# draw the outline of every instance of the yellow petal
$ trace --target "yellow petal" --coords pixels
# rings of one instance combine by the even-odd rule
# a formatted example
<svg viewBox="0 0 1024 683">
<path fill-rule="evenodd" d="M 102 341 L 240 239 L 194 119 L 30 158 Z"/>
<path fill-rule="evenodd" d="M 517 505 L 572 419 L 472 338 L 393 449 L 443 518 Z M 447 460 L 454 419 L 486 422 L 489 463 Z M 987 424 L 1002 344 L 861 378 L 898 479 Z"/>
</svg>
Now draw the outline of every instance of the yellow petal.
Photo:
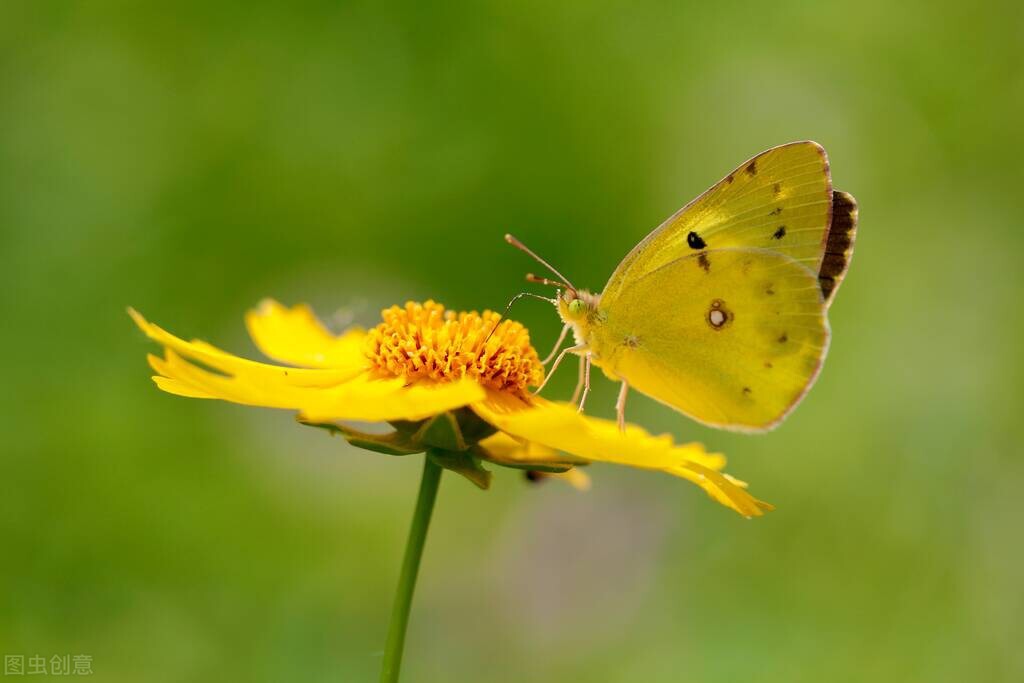
<svg viewBox="0 0 1024 683">
<path fill-rule="evenodd" d="M 160 375 L 157 382 L 160 389 L 179 395 L 219 399 L 245 405 L 297 410 L 303 419 L 314 422 L 337 420 L 375 421 L 424 419 L 438 413 L 459 408 L 484 397 L 484 390 L 471 380 L 441 384 L 418 383 L 408 387 L 401 378 L 377 379 L 365 372 L 332 387 L 298 386 L 268 377 L 245 374 L 235 376 L 221 375 L 199 367 L 167 348 L 163 359 L 150 355 L 150 364 Z"/>
<path fill-rule="evenodd" d="M 275 360 L 300 367 L 319 368 L 345 367 L 364 362 L 363 345 L 366 333 L 361 329 L 351 329 L 340 335 L 334 335 L 318 320 L 310 307 L 302 304 L 289 308 L 271 299 L 266 299 L 255 309 L 249 311 L 246 316 L 246 323 L 250 336 L 262 353 Z"/>
<path fill-rule="evenodd" d="M 559 472 L 547 473 L 546 476 L 561 480 L 567 483 L 574 488 L 580 491 L 588 491 L 591 487 L 591 480 L 588 474 L 578 467 L 574 467 L 564 472 Z"/>
<path fill-rule="evenodd" d="M 146 320 L 134 310 L 130 310 L 133 319 L 149 337 L 165 346 L 165 357 L 149 356 L 150 364 L 159 375 L 155 380 L 161 389 L 173 394 L 197 398 L 215 398 L 245 405 L 297 410 L 307 419 L 313 421 L 344 420 L 374 421 L 393 420 L 419 420 L 481 400 L 487 395 L 475 381 L 469 379 L 446 383 L 418 382 L 409 386 L 402 378 L 377 378 L 371 376 L 362 359 L 345 367 L 308 369 L 277 366 L 239 358 L 201 341 L 185 342 Z"/>
<path fill-rule="evenodd" d="M 520 465 L 533 463 L 538 465 L 549 464 L 556 465 L 579 461 L 575 456 L 564 455 L 553 449 L 534 442 L 514 438 L 506 433 L 500 431 L 480 441 L 479 444 L 495 462 Z"/>
<path fill-rule="evenodd" d="M 168 393 L 184 397 L 192 398 L 213 399 L 217 397 L 197 389 L 178 380 L 158 375 L 152 378 L 158 387 L 162 390 Z M 156 357 L 151 357 L 151 366 L 152 364 L 152 359 Z"/>
<path fill-rule="evenodd" d="M 228 375 L 248 378 L 252 381 L 303 387 L 330 387 L 346 381 L 364 372 L 367 364 L 351 362 L 347 365 L 323 369 L 305 369 L 285 367 L 262 363 L 234 356 L 202 341 L 187 342 L 173 335 L 154 324 L 147 321 L 135 309 L 129 309 L 129 313 L 140 329 L 151 339 L 186 358 Z"/>
<path fill-rule="evenodd" d="M 625 433 L 621 432 L 615 422 L 588 416 L 577 411 L 575 407 L 562 403 L 554 403 L 538 397 L 531 397 L 528 402 L 513 395 L 489 391 L 487 401 L 474 405 L 473 409 L 485 420 L 510 435 L 588 459 L 660 469 L 691 461 L 712 469 L 722 469 L 726 460 L 721 454 L 708 454 L 702 445 L 697 443 L 675 445 L 670 435 L 653 436 L 638 426 L 627 424 Z"/>
<path fill-rule="evenodd" d="M 577 412 L 575 407 L 551 402 L 535 397 L 527 401 L 508 394 L 488 392 L 488 400 L 471 406 L 482 418 L 510 435 L 588 459 L 662 471 L 685 478 L 699 485 L 715 500 L 746 516 L 758 516 L 771 507 L 754 498 L 735 483 L 716 471 L 725 465 L 723 455 L 707 453 L 702 445 L 695 443 L 676 445 L 669 435 L 653 436 L 638 426 L 628 424 L 623 434 L 614 422 L 587 416 Z"/>
<path fill-rule="evenodd" d="M 315 400 L 301 407 L 302 418 L 312 421 L 345 420 L 380 421 L 425 419 L 434 415 L 466 406 L 485 398 L 486 392 L 476 381 L 469 379 L 440 383 L 421 381 L 408 386 L 403 379 L 378 379 L 364 373 L 351 381 L 332 389 L 319 392 Z"/>
<path fill-rule="evenodd" d="M 675 468 L 667 468 L 662 471 L 687 479 L 700 486 L 711 498 L 724 505 L 747 517 L 761 516 L 765 512 L 773 510 L 774 506 L 766 502 L 758 500 L 745 491 L 738 481 L 726 474 L 704 467 L 695 463 L 689 463 Z"/>
</svg>

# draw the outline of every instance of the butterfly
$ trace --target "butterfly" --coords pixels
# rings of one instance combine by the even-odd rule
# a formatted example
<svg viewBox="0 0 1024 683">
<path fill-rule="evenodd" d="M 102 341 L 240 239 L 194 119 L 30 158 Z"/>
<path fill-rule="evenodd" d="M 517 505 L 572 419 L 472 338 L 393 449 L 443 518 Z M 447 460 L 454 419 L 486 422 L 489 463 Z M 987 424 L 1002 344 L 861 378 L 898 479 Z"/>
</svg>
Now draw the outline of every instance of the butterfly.
<svg viewBox="0 0 1024 683">
<path fill-rule="evenodd" d="M 621 384 L 616 410 L 620 428 L 624 427 L 626 397 L 630 387 L 708 426 L 755 433 L 775 428 L 805 396 L 821 370 L 831 337 L 826 314 L 848 269 L 856 237 L 857 205 L 852 195 L 833 189 L 826 152 L 817 142 L 801 141 L 774 147 L 751 158 L 661 224 L 623 258 L 600 295 L 576 288 L 560 273 L 510 234 L 505 239 L 544 265 L 557 279 L 527 275 L 529 281 L 557 287 L 554 303 L 564 325 L 548 363 L 572 330 L 576 344 L 560 350 L 544 384 L 568 353 L 580 356 L 580 379 L 574 398 L 582 412 L 589 388 L 592 363 Z"/>
</svg>

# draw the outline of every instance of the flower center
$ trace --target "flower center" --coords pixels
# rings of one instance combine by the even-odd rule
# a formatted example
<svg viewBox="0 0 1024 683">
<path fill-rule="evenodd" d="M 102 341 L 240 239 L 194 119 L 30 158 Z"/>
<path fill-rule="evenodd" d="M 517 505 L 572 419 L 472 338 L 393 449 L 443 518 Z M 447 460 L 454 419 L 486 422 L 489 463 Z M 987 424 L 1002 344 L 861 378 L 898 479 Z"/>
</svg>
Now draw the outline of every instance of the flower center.
<svg viewBox="0 0 1024 683">
<path fill-rule="evenodd" d="M 425 304 L 409 302 L 403 307 L 394 306 L 381 312 L 383 322 L 370 331 L 366 339 L 365 353 L 377 370 L 412 381 L 422 379 L 448 381 L 469 377 L 490 388 L 520 393 L 542 381 L 544 374 L 537 352 L 530 343 L 528 330 L 519 322 L 508 320 L 502 321 L 499 314 L 488 310 L 483 313 L 446 311 L 443 305 L 428 300 Z"/>
</svg>

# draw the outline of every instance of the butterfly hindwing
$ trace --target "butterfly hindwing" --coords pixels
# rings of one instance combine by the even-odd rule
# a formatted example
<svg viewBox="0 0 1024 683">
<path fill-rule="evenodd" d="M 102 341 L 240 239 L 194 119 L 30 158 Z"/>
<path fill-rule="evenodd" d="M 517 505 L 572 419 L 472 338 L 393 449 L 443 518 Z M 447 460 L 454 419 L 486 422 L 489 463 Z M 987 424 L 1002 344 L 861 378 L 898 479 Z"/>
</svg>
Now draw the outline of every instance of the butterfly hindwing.
<svg viewBox="0 0 1024 683">
<path fill-rule="evenodd" d="M 676 259 L 639 278 L 624 283 L 613 298 L 602 298 L 598 308 L 602 323 L 595 326 L 589 341 L 596 362 L 612 376 L 627 380 L 630 386 L 700 421 L 713 426 L 754 431 L 769 429 L 779 422 L 808 390 L 818 373 L 827 348 L 829 332 L 817 273 L 785 255 L 767 249 L 706 249 Z"/>
</svg>

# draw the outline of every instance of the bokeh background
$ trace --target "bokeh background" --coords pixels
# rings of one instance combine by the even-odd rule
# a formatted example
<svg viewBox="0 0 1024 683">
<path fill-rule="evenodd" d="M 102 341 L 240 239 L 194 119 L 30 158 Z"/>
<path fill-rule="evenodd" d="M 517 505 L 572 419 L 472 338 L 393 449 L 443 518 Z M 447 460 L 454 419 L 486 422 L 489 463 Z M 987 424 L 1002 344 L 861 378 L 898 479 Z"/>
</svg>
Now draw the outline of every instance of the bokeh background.
<svg viewBox="0 0 1024 683">
<path fill-rule="evenodd" d="M 128 304 L 175 331 L 255 356 L 241 316 L 264 296 L 314 304 L 331 324 L 372 323 L 383 305 L 432 297 L 458 308 L 502 307 L 534 266 L 500 239 L 510 229 L 580 283 L 599 289 L 620 258 L 657 223 L 746 158 L 772 145 L 811 137 L 828 148 L 837 185 L 861 201 L 861 229 L 851 273 L 831 311 L 834 340 L 823 374 L 800 410 L 769 436 L 752 437 L 709 431 L 646 399 L 633 397 L 630 419 L 728 453 L 732 470 L 779 510 L 750 522 L 718 506 L 689 484 L 658 474 L 594 466 L 594 490 L 582 495 L 555 481 L 534 487 L 505 470 L 486 494 L 451 474 L 443 481 L 409 633 L 404 680 L 449 682 L 1024 681 L 1022 558 L 1022 220 L 1024 18 L 1020 3 L 818 3 L 532 2 L 510 3 L 14 2 L 0 4 L 0 310 L 3 389 L 0 393 L 0 650 L 5 654 L 89 654 L 97 681 L 374 681 L 421 462 L 358 452 L 282 413 L 169 397 L 153 389 L 144 357 L 152 348 L 124 315 Z M 559 330 L 554 312 L 539 302 L 523 302 L 515 313 L 545 350 Z M 612 416 L 615 388 L 601 378 L 588 405 L 593 414 Z M 573 371 L 556 380 L 551 396 L 569 396 Z"/>
</svg>

